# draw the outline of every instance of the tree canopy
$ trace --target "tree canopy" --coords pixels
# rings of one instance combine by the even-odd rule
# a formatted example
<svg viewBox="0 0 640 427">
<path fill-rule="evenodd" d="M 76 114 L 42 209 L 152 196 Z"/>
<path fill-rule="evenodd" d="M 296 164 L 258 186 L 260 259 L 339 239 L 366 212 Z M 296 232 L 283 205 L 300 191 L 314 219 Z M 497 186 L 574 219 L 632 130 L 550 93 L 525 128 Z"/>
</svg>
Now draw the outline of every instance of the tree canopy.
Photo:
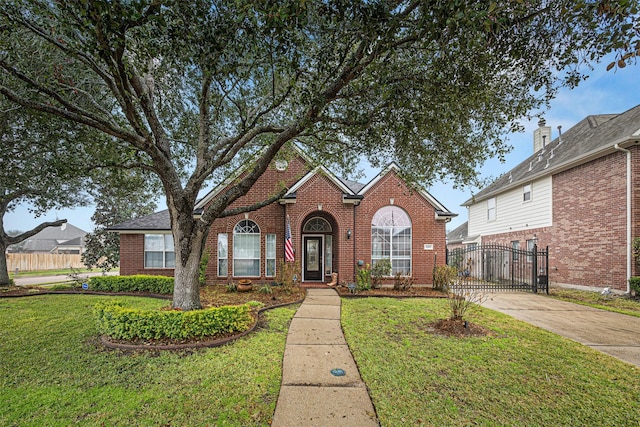
<svg viewBox="0 0 640 427">
<path fill-rule="evenodd" d="M 502 157 L 508 148 L 502 135 L 519 129 L 519 120 L 551 98 L 560 84 L 575 85 L 583 78 L 581 65 L 617 50 L 621 54 L 638 48 L 637 1 L 510 1 L 300 1 L 190 0 L 81 1 L 7 0 L 0 14 L 0 94 L 18 105 L 92 128 L 117 140 L 122 145 L 111 163 L 120 168 L 140 168 L 157 174 L 166 194 L 176 247 L 174 306 L 185 309 L 198 308 L 197 270 L 206 235 L 213 220 L 240 211 L 227 208 L 250 189 L 285 145 L 294 141 L 316 159 L 347 171 L 362 156 L 378 167 L 394 160 L 417 182 L 427 183 L 445 177 L 462 184 L 474 182 L 476 167 L 489 157 Z M 192 214 L 198 192 L 208 180 L 220 180 L 248 158 L 256 159 L 247 174 L 210 203 L 196 222 Z M 249 211 L 278 199 L 276 188 L 272 198 L 242 209 Z"/>
</svg>

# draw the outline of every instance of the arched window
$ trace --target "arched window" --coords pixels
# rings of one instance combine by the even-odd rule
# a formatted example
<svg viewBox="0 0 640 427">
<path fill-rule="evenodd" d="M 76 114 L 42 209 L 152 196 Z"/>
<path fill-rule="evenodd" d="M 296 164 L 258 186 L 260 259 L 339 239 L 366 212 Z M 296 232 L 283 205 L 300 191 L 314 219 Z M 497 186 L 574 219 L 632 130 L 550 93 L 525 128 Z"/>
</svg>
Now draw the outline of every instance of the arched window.
<svg viewBox="0 0 640 427">
<path fill-rule="evenodd" d="M 303 228 L 303 232 L 308 233 L 330 233 L 332 230 L 331 226 L 328 221 L 323 218 L 319 217 L 314 217 L 306 222 Z"/>
<path fill-rule="evenodd" d="M 412 252 L 411 237 L 411 231 L 412 227 L 410 218 L 404 210 L 396 206 L 385 206 L 376 212 L 372 220 L 372 263 L 385 258 L 390 260 L 392 268 L 391 274 L 395 275 L 399 273 L 403 275 L 411 275 L 411 256 Z"/>
<path fill-rule="evenodd" d="M 256 277 L 260 276 L 260 230 L 257 224 L 250 220 L 242 220 L 234 227 L 233 238 L 233 275 L 236 277 Z"/>
</svg>

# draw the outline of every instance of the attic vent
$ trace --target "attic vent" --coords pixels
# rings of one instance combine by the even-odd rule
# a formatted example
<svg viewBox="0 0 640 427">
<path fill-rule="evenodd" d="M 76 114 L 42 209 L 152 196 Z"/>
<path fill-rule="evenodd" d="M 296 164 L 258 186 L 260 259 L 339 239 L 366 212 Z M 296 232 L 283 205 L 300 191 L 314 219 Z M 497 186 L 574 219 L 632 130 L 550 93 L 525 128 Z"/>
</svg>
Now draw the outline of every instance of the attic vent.
<svg viewBox="0 0 640 427">
<path fill-rule="evenodd" d="M 530 162 L 529 169 L 527 170 L 531 171 L 532 169 L 532 162 Z"/>
</svg>

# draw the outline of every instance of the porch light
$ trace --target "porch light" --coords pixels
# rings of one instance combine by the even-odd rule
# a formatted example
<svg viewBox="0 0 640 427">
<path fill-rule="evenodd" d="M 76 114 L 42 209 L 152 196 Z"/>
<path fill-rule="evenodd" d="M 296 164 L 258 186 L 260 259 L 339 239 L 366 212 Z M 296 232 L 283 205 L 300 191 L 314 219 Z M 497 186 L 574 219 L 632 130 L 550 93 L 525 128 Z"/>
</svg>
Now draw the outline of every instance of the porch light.
<svg viewBox="0 0 640 427">
<path fill-rule="evenodd" d="M 347 232 L 347 239 L 350 239 L 352 234 L 352 230 L 350 229 L 348 229 Z"/>
</svg>

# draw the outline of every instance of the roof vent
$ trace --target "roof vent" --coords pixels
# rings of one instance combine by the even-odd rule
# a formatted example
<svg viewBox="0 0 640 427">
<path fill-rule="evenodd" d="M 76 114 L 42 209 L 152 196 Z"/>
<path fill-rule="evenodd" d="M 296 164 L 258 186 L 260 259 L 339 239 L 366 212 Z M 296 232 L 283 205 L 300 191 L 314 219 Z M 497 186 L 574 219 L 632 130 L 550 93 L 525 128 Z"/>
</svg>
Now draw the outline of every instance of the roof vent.
<svg viewBox="0 0 640 427">
<path fill-rule="evenodd" d="M 531 160 L 529 167 L 529 169 L 527 170 L 531 171 L 532 169 L 532 162 Z"/>
<path fill-rule="evenodd" d="M 555 148 L 554 146 L 551 150 L 549 158 L 550 159 L 554 157 L 554 152 Z"/>
<path fill-rule="evenodd" d="M 550 163 L 550 159 L 547 159 L 546 165 L 545 165 L 544 169 L 547 169 L 549 167 Z"/>
<path fill-rule="evenodd" d="M 558 127 L 557 125 L 558 133 L 559 133 L 558 140 L 558 144 L 559 146 L 562 142 L 562 127 L 560 124 Z"/>
</svg>

